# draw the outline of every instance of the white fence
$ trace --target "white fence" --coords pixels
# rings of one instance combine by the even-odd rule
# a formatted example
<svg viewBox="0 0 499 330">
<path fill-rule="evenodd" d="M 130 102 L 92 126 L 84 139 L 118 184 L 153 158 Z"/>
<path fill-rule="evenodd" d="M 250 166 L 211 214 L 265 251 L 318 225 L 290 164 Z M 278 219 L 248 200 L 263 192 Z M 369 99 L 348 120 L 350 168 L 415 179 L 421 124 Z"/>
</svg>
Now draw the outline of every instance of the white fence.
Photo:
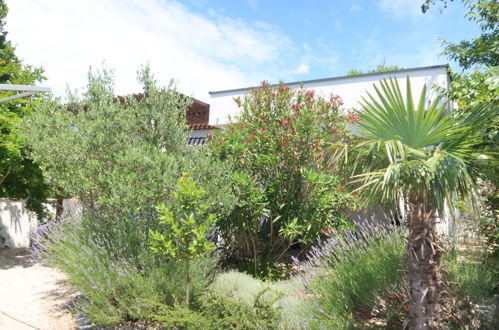
<svg viewBox="0 0 499 330">
<path fill-rule="evenodd" d="M 38 222 L 36 216 L 27 210 L 24 201 L 14 201 L 7 199 L 0 198 L 0 248 L 6 248 L 29 247 L 30 243 L 29 235 L 37 228 Z M 472 221 L 467 215 L 458 213 L 453 217 L 449 214 L 437 224 L 437 233 L 455 238 L 459 236 L 463 241 L 472 238 L 473 233 L 466 230 Z M 352 220 L 361 222 L 366 220 L 373 221 L 390 222 L 390 217 L 381 210 L 365 210 L 360 213 L 352 214 Z M 76 199 L 65 199 L 63 202 L 64 216 L 78 217 L 81 213 L 81 206 Z M 55 208 L 51 205 L 47 205 L 50 214 L 55 217 Z"/>
<path fill-rule="evenodd" d="M 37 227 L 38 222 L 36 216 L 31 212 L 26 209 L 25 201 L 13 201 L 8 199 L 0 198 L 0 248 L 8 248 L 29 247 L 30 241 L 29 236 Z M 77 201 L 72 199 L 64 199 L 63 204 L 64 212 L 75 214 L 79 213 L 81 209 Z M 55 208 L 51 205 L 47 204 L 47 208 L 50 214 L 55 216 Z"/>
</svg>

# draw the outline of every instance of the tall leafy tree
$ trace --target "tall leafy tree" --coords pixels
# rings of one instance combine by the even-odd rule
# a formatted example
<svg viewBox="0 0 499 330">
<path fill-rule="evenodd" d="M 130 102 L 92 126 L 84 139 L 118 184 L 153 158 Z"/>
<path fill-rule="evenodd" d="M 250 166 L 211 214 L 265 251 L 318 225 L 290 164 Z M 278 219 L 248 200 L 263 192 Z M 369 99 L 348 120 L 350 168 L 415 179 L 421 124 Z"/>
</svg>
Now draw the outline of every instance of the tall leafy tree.
<svg viewBox="0 0 499 330">
<path fill-rule="evenodd" d="M 44 183 L 42 174 L 38 166 L 28 157 L 25 149 L 18 134 L 17 125 L 32 112 L 35 104 L 42 99 L 33 98 L 21 98 L 0 104 L 0 197 L 6 197 L 16 199 L 27 199 L 27 207 L 41 215 L 44 211 L 42 204 L 48 196 L 49 187 Z M 0 0 L 0 84 L 14 84 L 33 85 L 45 80 L 42 69 L 23 64 L 21 60 L 15 55 L 15 48 L 7 38 L 7 32 L 5 28 L 5 20 L 8 10 L 4 0 Z M 10 92 L 0 92 L 1 97 L 9 96 Z"/>
<path fill-rule="evenodd" d="M 471 68 L 475 65 L 492 66 L 497 66 L 499 63 L 499 3 L 495 0 L 462 0 L 463 4 L 467 7 L 468 11 L 466 17 L 480 26 L 482 33 L 480 36 L 471 40 L 463 40 L 458 43 L 454 43 L 443 40 L 444 49 L 443 54 L 447 55 L 450 59 L 455 60 L 465 69 Z M 422 6 L 422 11 L 426 12 L 430 7 L 436 3 L 441 3 L 445 8 L 448 0 L 425 0 Z"/>
<path fill-rule="evenodd" d="M 465 40 L 455 43 L 443 41 L 444 50 L 442 54 L 453 60 L 457 61 L 463 70 L 462 72 L 451 72 L 452 87 L 446 94 L 448 98 L 454 101 L 458 108 L 453 112 L 457 116 L 468 116 L 473 113 L 488 112 L 491 119 L 483 124 L 482 141 L 478 148 L 484 147 L 497 153 L 499 144 L 499 85 L 499 3 L 495 0 L 461 0 L 467 9 L 466 17 L 471 21 L 478 24 L 482 32 L 480 36 L 471 40 Z M 448 0 L 425 0 L 422 6 L 423 13 L 429 10 L 431 6 L 440 5 L 441 10 L 447 6 Z M 499 177 L 497 169 L 489 168 L 487 177 L 495 186 L 499 186 Z M 493 209 L 497 209 L 499 205 L 497 205 L 498 196 L 497 189 L 493 189 L 490 193 L 489 200 Z"/>
<path fill-rule="evenodd" d="M 452 207 L 455 200 L 465 200 L 472 204 L 476 201 L 477 178 L 482 172 L 484 165 L 492 163 L 492 158 L 477 152 L 477 147 L 482 141 L 480 126 L 487 117 L 487 112 L 476 113 L 467 117 L 456 117 L 446 113 L 444 104 L 437 98 L 427 110 L 425 101 L 426 87 L 422 92 L 418 104 L 414 103 L 409 80 L 408 78 L 405 99 L 396 80 L 382 81 L 379 87 L 375 85 L 376 97 L 370 94 L 363 101 L 363 113 L 360 121 L 356 124 L 360 138 L 356 159 L 362 160 L 357 163 L 362 173 L 357 176 L 357 181 L 371 202 L 382 203 L 396 207 L 402 199 L 405 205 L 402 211 L 406 214 L 408 232 L 407 243 L 407 268 L 409 304 L 409 329 L 438 329 L 442 327 L 443 312 L 441 304 L 442 286 L 442 274 L 440 264 L 443 249 L 436 233 L 436 225 L 438 218 L 444 217 L 446 206 Z"/>
</svg>

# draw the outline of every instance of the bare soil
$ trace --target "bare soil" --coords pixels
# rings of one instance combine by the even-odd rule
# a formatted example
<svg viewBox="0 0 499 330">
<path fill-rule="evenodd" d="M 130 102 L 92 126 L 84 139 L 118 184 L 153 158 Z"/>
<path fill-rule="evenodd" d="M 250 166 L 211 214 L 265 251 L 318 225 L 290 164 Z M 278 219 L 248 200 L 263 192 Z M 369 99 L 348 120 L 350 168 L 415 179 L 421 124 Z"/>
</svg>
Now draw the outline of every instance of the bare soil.
<svg viewBox="0 0 499 330">
<path fill-rule="evenodd" d="M 33 261 L 27 249 L 0 249 L 0 329 L 12 330 L 23 329 L 55 329 L 59 330 L 76 329 L 75 319 L 68 307 L 75 295 L 63 283 L 64 275 L 54 269 L 42 265 Z"/>
</svg>

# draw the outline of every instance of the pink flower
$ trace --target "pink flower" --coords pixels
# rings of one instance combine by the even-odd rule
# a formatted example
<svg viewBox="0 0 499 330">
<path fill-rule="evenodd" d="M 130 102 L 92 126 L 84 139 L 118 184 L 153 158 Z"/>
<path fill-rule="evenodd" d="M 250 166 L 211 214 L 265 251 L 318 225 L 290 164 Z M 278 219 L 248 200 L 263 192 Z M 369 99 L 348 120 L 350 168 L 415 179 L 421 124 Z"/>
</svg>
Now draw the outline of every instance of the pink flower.
<svg viewBox="0 0 499 330">
<path fill-rule="evenodd" d="M 320 152 L 318 156 L 321 157 L 323 157 L 325 155 L 324 152 Z"/>
<path fill-rule="evenodd" d="M 294 103 L 295 104 L 291 104 L 290 108 L 292 108 L 298 110 L 302 107 L 298 104 Z"/>
<path fill-rule="evenodd" d="M 277 91 L 272 91 L 271 95 L 272 94 L 273 95 L 277 95 L 278 94 Z"/>
<path fill-rule="evenodd" d="M 359 122 L 360 120 L 360 119 L 357 115 L 351 114 L 353 115 L 348 115 L 347 118 L 355 122 Z"/>
<path fill-rule="evenodd" d="M 207 139 L 210 141 L 212 138 L 212 134 L 210 131 L 207 135 Z"/>
<path fill-rule="evenodd" d="M 335 95 L 331 98 L 334 100 L 336 100 L 340 98 L 338 95 Z"/>
<path fill-rule="evenodd" d="M 290 122 L 287 120 L 284 120 L 282 123 L 284 124 L 282 125 L 286 125 Z"/>
</svg>

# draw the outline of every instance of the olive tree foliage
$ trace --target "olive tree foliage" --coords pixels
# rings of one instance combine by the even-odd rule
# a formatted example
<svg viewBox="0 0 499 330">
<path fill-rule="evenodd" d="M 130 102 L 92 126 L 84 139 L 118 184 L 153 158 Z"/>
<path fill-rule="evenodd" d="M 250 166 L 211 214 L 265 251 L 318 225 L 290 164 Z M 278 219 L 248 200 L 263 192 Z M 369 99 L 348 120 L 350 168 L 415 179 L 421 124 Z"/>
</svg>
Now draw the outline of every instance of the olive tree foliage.
<svg viewBox="0 0 499 330">
<path fill-rule="evenodd" d="M 143 67 L 138 74 L 138 79 L 143 87 L 143 96 L 132 95 L 115 98 L 113 74 L 107 69 L 94 73 L 90 72 L 88 86 L 81 96 L 69 93 L 66 104 L 62 105 L 56 100 L 40 105 L 35 113 L 23 124 L 23 135 L 31 150 L 31 155 L 40 165 L 49 183 L 60 188 L 66 197 L 77 197 L 87 211 L 98 210 L 100 219 L 106 213 L 114 220 L 119 217 L 134 217 L 138 219 L 156 214 L 155 206 L 169 201 L 176 183 L 182 172 L 189 171 L 194 179 L 208 192 L 209 204 L 223 210 L 224 184 L 218 178 L 217 172 L 225 170 L 223 164 L 215 162 L 204 156 L 204 152 L 187 146 L 188 130 L 185 117 L 191 99 L 176 91 L 173 81 L 166 87 L 159 87 L 148 67 Z"/>
</svg>

